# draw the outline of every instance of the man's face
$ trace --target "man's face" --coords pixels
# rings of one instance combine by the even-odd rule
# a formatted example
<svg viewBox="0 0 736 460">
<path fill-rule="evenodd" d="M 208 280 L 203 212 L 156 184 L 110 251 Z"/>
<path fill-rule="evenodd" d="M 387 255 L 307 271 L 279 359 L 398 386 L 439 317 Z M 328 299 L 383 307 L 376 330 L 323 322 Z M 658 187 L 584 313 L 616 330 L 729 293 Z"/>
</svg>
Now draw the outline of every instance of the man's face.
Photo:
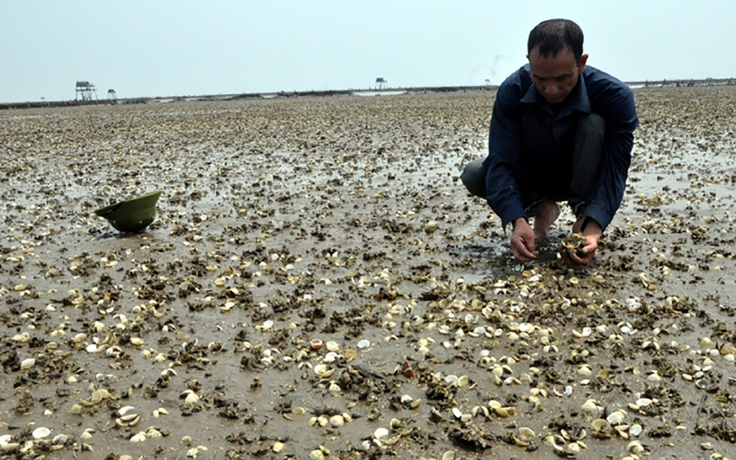
<svg viewBox="0 0 736 460">
<path fill-rule="evenodd" d="M 538 91 L 550 104 L 555 105 L 564 101 L 577 83 L 579 76 L 583 71 L 588 57 L 587 53 L 582 55 L 578 64 L 571 49 L 567 46 L 554 57 L 551 52 L 548 56 L 540 56 L 539 47 L 535 47 L 527 57 L 530 64 L 533 82 Z"/>
</svg>

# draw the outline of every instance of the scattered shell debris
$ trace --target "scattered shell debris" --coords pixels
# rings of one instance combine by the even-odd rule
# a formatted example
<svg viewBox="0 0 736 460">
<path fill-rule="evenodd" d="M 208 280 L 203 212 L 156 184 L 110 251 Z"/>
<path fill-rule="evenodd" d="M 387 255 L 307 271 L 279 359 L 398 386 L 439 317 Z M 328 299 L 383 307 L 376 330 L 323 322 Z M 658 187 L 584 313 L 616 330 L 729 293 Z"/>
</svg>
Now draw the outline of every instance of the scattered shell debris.
<svg viewBox="0 0 736 460">
<path fill-rule="evenodd" d="M 442 92 L 380 97 L 305 97 L 11 110 L 0 113 L 0 211 L 4 226 L 0 243 L 0 354 L 4 392 L 0 399 L 0 456 L 11 458 L 284 458 L 335 459 L 414 458 L 440 460 L 493 458 L 735 458 L 736 316 L 733 213 L 736 182 L 736 125 L 732 104 L 736 86 L 635 89 L 640 118 L 624 203 L 601 241 L 599 256 L 589 268 L 569 270 L 556 253 L 561 244 L 576 250 L 569 234 L 574 217 L 566 208 L 534 263 L 518 265 L 508 251 L 508 236 L 485 203 L 467 195 L 458 177 L 465 163 L 483 155 L 494 96 L 492 91 Z M 164 189 L 155 221 L 141 234 L 120 234 L 92 212 L 99 207 L 157 189 Z"/>
</svg>

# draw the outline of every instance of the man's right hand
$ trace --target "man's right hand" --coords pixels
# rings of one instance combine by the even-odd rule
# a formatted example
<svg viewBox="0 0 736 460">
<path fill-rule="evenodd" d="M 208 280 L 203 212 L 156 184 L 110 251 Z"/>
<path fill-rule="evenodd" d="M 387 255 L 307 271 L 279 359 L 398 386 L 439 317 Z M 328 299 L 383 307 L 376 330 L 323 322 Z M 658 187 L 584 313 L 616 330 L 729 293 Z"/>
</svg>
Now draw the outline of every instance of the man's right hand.
<svg viewBox="0 0 736 460">
<path fill-rule="evenodd" d="M 535 251 L 535 235 L 532 228 L 524 218 L 518 218 L 513 221 L 513 232 L 510 243 L 512 253 L 515 259 L 520 262 L 528 262 L 535 259 L 538 255 L 538 251 Z"/>
</svg>

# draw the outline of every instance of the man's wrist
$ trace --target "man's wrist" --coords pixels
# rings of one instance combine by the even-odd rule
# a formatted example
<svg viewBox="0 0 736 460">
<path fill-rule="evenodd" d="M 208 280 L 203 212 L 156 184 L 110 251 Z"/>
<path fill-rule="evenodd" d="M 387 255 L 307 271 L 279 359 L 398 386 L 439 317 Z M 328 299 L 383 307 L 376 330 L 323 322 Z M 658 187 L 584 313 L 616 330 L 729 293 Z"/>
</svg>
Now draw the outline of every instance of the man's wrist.
<svg viewBox="0 0 736 460">
<path fill-rule="evenodd" d="M 589 217 L 583 217 L 583 218 L 580 229 L 581 233 L 584 232 L 587 226 L 590 219 Z"/>
<path fill-rule="evenodd" d="M 585 236 L 595 236 L 600 238 L 603 232 L 602 228 L 598 222 L 594 219 L 590 217 L 585 217 L 582 223 L 580 228 L 580 232 Z"/>
<path fill-rule="evenodd" d="M 517 224 L 521 221 L 523 221 L 529 224 L 529 221 L 527 217 L 523 216 L 512 220 L 511 222 L 512 228 L 513 229 L 515 229 Z"/>
</svg>

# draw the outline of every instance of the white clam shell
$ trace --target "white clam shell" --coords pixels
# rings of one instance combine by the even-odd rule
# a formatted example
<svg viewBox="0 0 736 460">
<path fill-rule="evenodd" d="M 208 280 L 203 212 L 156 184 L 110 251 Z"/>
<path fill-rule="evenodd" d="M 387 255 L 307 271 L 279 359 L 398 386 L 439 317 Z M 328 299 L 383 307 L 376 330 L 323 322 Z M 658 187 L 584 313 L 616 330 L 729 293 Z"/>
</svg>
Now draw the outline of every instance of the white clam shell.
<svg viewBox="0 0 736 460">
<path fill-rule="evenodd" d="M 329 418 L 330 424 L 334 427 L 339 427 L 344 425 L 345 421 L 344 417 L 341 415 L 335 415 Z"/>
<path fill-rule="evenodd" d="M 130 438 L 130 442 L 137 443 L 142 442 L 146 440 L 146 436 L 144 432 L 139 432 Z"/>
<path fill-rule="evenodd" d="M 606 420 L 612 425 L 618 425 L 622 423 L 625 414 L 621 411 L 615 411 L 607 416 Z"/>
<path fill-rule="evenodd" d="M 536 434 L 531 428 L 527 427 L 520 427 L 519 430 L 519 436 L 522 440 L 531 442 L 535 440 L 536 438 Z"/>
<path fill-rule="evenodd" d="M 135 409 L 133 406 L 123 406 L 125 407 L 121 407 L 118 411 L 118 415 L 122 416 L 126 414 L 128 412 Z"/>
<path fill-rule="evenodd" d="M 388 429 L 383 427 L 378 427 L 374 432 L 374 436 L 376 439 L 380 439 L 385 437 L 389 435 L 389 431 Z"/>
<path fill-rule="evenodd" d="M 598 412 L 598 406 L 595 402 L 594 400 L 590 399 L 586 401 L 585 401 L 581 407 L 580 408 L 586 412 Z"/>
<path fill-rule="evenodd" d="M 184 399 L 186 403 L 194 403 L 198 402 L 200 398 L 198 396 L 196 393 L 190 390 L 186 390 L 183 394 L 184 395 Z"/>
<path fill-rule="evenodd" d="M 592 422 L 592 425 L 595 431 L 609 431 L 612 429 L 611 424 L 607 420 L 601 419 L 597 419 Z"/>
<path fill-rule="evenodd" d="M 32 433 L 33 438 L 36 439 L 42 439 L 47 437 L 51 434 L 51 430 L 49 428 L 43 427 L 39 427 L 35 429 L 34 429 Z"/>
<path fill-rule="evenodd" d="M 323 364 L 318 364 L 314 366 L 314 370 L 315 374 L 319 376 L 321 378 L 329 378 L 335 371 L 335 369 L 330 369 L 327 365 L 322 363 Z"/>
<path fill-rule="evenodd" d="M 75 343 L 79 343 L 83 341 L 87 338 L 87 334 L 83 333 L 77 333 L 72 339 L 73 342 Z"/>
</svg>

